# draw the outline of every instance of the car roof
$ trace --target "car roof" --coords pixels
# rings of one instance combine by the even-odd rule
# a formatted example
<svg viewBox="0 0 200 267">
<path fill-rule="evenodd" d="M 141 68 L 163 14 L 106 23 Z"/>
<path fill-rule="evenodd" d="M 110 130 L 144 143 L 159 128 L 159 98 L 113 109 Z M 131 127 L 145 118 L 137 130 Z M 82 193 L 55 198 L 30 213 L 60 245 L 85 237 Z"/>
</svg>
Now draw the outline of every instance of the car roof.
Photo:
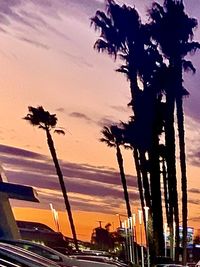
<svg viewBox="0 0 200 267">
<path fill-rule="evenodd" d="M 22 261 L 22 264 L 26 259 L 30 264 L 31 267 L 33 263 L 35 267 L 35 265 L 36 263 L 38 267 L 44 267 L 48 266 L 48 267 L 52 266 L 53 267 L 57 267 L 58 265 L 51 261 L 45 258 L 34 253 L 28 252 L 25 250 L 21 248 L 5 243 L 0 242 L 0 252 L 5 255 L 7 252 L 10 257 L 10 258 L 14 258 Z"/>
</svg>

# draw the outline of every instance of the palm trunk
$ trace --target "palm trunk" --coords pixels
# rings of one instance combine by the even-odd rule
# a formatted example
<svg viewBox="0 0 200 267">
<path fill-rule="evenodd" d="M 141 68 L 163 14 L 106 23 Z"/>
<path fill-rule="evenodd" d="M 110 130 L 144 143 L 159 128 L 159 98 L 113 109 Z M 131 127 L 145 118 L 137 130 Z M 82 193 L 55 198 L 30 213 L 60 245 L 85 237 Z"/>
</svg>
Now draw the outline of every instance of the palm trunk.
<svg viewBox="0 0 200 267">
<path fill-rule="evenodd" d="M 186 166 L 185 146 L 184 135 L 184 118 L 183 111 L 182 96 L 178 96 L 176 97 L 177 115 L 178 129 L 179 137 L 180 157 L 180 162 L 182 187 L 182 211 L 183 231 L 183 238 L 182 242 L 183 250 L 183 255 L 182 264 L 186 266 L 187 260 L 187 218 L 188 214 L 187 205 L 187 185 Z"/>
<path fill-rule="evenodd" d="M 162 157 L 162 173 L 163 179 L 164 193 L 165 205 L 166 215 L 167 223 L 169 226 L 169 198 L 168 183 L 168 179 L 166 169 L 165 163 L 165 159 L 166 158 Z"/>
<path fill-rule="evenodd" d="M 124 197 L 126 203 L 127 215 L 129 219 L 132 216 L 130 204 L 129 199 L 127 187 L 125 174 L 123 164 L 123 160 L 121 152 L 118 143 L 116 146 L 117 153 L 116 154 L 119 167 L 121 179 L 121 182 L 123 187 Z"/>
<path fill-rule="evenodd" d="M 144 195 L 143 191 L 142 178 L 140 168 L 139 158 L 138 154 L 138 150 L 135 148 L 134 147 L 134 151 L 133 153 L 134 157 L 135 165 L 137 176 L 138 188 L 140 197 L 141 205 L 143 213 L 143 217 L 145 218 L 144 213 L 145 202 L 144 201 Z"/>
<path fill-rule="evenodd" d="M 152 208 L 150 191 L 150 187 L 149 183 L 148 176 L 146 168 L 146 163 L 145 152 L 141 151 L 140 152 L 140 166 L 143 180 L 144 194 L 145 198 L 146 206 L 149 207 L 149 211 L 150 213 L 152 212 Z"/>
<path fill-rule="evenodd" d="M 50 133 L 48 129 L 46 129 L 47 141 L 50 151 L 56 170 L 59 180 L 63 196 L 66 208 L 68 215 L 69 220 L 73 238 L 76 249 L 77 250 L 79 250 L 78 245 L 78 243 L 75 228 L 72 215 L 71 209 L 69 201 L 67 194 L 66 187 L 64 181 L 63 175 L 57 158 L 56 151 L 54 145 L 53 140 Z"/>
<path fill-rule="evenodd" d="M 162 203 L 161 194 L 160 173 L 160 166 L 159 161 L 158 146 L 159 144 L 158 137 L 156 133 L 154 133 L 153 136 L 152 148 L 149 154 L 149 157 L 151 165 L 150 175 L 151 189 L 152 204 L 153 224 L 153 230 L 155 243 L 156 255 L 163 255 L 164 251 L 164 241 L 163 224 Z"/>
<path fill-rule="evenodd" d="M 174 109 L 175 99 L 174 92 L 169 89 L 170 90 L 167 94 L 166 99 L 166 114 L 167 112 L 166 119 L 165 132 L 166 154 L 167 170 L 168 176 L 168 180 L 169 202 L 169 223 L 171 242 L 171 251 L 173 251 L 174 234 L 173 227 L 173 218 L 175 218 L 176 226 L 176 230 L 175 234 L 176 238 L 176 253 L 175 257 L 177 262 L 178 260 L 178 253 L 180 240 L 179 233 L 179 221 L 178 198 L 177 188 L 176 165 L 175 142 L 174 119 Z M 173 254 L 173 252 L 170 253 Z"/>
<path fill-rule="evenodd" d="M 148 230 L 145 226 L 146 237 L 148 234 L 148 240 L 149 244 L 148 244 L 152 261 L 154 262 L 155 256 L 155 244 L 153 238 L 152 219 L 152 209 L 151 205 L 150 192 L 147 190 L 149 193 L 148 198 L 149 196 L 149 201 L 145 200 L 143 199 L 147 197 L 144 197 L 143 188 L 144 184 L 142 182 L 142 177 L 141 173 L 143 172 L 140 170 L 144 168 L 144 164 L 142 167 L 141 164 L 141 163 L 139 159 L 138 151 L 135 147 L 133 153 L 134 157 L 135 165 L 137 176 L 138 186 L 141 204 L 143 215 L 144 221 L 144 225 L 146 225 L 146 220 L 145 211 L 144 206 L 145 208 L 145 201 L 146 201 L 147 207 L 149 207 Z M 149 188 L 149 183 L 148 185 L 148 190 Z M 148 203 L 150 203 L 150 205 L 147 204 Z M 142 151 L 141 153 L 143 153 Z"/>
</svg>

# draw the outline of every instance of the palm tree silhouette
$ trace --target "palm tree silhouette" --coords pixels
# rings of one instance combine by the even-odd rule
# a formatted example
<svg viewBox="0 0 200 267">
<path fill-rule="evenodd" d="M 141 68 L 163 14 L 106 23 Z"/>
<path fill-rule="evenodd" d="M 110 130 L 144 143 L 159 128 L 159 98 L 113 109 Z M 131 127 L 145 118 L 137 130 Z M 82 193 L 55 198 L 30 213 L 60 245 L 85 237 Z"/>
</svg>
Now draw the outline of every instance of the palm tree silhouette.
<svg viewBox="0 0 200 267">
<path fill-rule="evenodd" d="M 47 142 L 53 161 L 55 166 L 56 172 L 58 176 L 60 185 L 62 192 L 65 204 L 66 209 L 67 211 L 71 229 L 76 249 L 78 250 L 78 245 L 76 233 L 74 224 L 70 205 L 64 180 L 63 176 L 58 160 L 54 144 L 52 137 L 50 133 L 51 130 L 59 134 L 65 134 L 65 132 L 61 129 L 56 129 L 57 119 L 56 114 L 50 114 L 47 110 L 46 112 L 42 106 L 38 106 L 37 108 L 30 106 L 28 107 L 29 113 L 23 118 L 28 121 L 31 125 L 36 126 L 46 132 Z"/>
<path fill-rule="evenodd" d="M 145 158 L 140 158 L 143 157 L 145 153 L 139 153 L 144 146 L 143 137 L 141 137 L 141 130 L 137 128 L 137 123 L 135 122 L 133 117 L 131 117 L 130 121 L 127 123 L 122 122 L 123 130 L 124 128 L 123 135 L 123 141 L 125 144 L 129 144 L 130 148 L 132 148 L 133 152 L 133 155 L 135 163 L 136 173 L 137 171 L 138 186 L 140 197 L 142 209 L 144 212 L 144 206 L 148 206 L 150 210 L 150 214 L 152 212 L 152 208 L 150 192 L 150 186 L 147 175 L 147 168 L 145 168 L 146 160 Z M 143 161 L 142 164 L 139 162 Z"/>
<path fill-rule="evenodd" d="M 163 7 L 156 3 L 154 3 L 150 12 L 152 23 L 152 29 L 153 38 L 159 43 L 165 57 L 168 59 L 172 74 L 171 77 L 173 92 L 170 91 L 173 101 L 171 102 L 176 102 L 179 139 L 180 157 L 181 178 L 182 194 L 182 210 L 183 232 L 183 265 L 186 265 L 187 256 L 186 252 L 187 244 L 187 217 L 188 213 L 187 208 L 187 182 L 186 167 L 184 123 L 183 102 L 183 96 L 188 95 L 188 93 L 183 86 L 183 82 L 182 67 L 186 70 L 190 69 L 195 72 L 195 69 L 190 61 L 187 61 L 183 58 L 189 53 L 194 53 L 200 46 L 199 42 L 193 42 L 193 30 L 197 25 L 197 20 L 189 17 L 185 12 L 184 5 L 182 0 L 165 0 Z"/>
<path fill-rule="evenodd" d="M 143 38 L 144 40 L 144 33 L 139 15 L 136 9 L 125 5 L 121 7 L 112 0 L 107 0 L 107 15 L 103 12 L 98 10 L 93 18 L 91 18 L 91 24 L 94 25 L 95 29 L 100 31 L 100 38 L 96 42 L 94 46 L 95 49 L 100 52 L 105 52 L 107 53 L 115 58 L 119 57 L 126 63 L 117 70 L 124 73 L 128 76 L 130 80 L 130 84 L 132 100 L 134 102 L 136 97 L 139 92 L 137 77 L 138 69 L 141 67 L 144 47 Z"/>
<path fill-rule="evenodd" d="M 148 87 L 148 84 L 154 75 L 156 66 L 161 64 L 157 62 L 162 60 L 162 57 L 157 52 L 157 48 L 151 41 L 148 28 L 141 23 L 140 17 L 136 9 L 125 5 L 120 6 L 112 0 L 107 0 L 107 14 L 101 11 L 97 11 L 95 16 L 91 19 L 91 23 L 95 26 L 95 29 L 100 31 L 100 38 L 96 41 L 94 48 L 101 52 L 105 52 L 117 59 L 118 56 L 125 63 L 119 67 L 117 71 L 124 73 L 130 82 L 131 100 L 131 104 L 135 117 L 140 121 L 145 118 L 140 116 L 142 115 L 141 108 L 148 110 L 148 107 L 142 106 L 141 101 L 143 93 L 138 84 L 139 79 L 143 82 L 144 87 Z M 153 223 L 155 238 L 157 245 L 157 251 L 162 249 L 164 246 L 163 231 L 162 202 L 161 198 L 159 162 L 158 153 L 154 153 L 157 149 L 158 145 L 157 131 L 155 130 L 153 135 L 149 132 L 153 130 L 149 128 L 150 131 L 141 131 L 140 133 L 144 135 L 147 133 L 143 141 L 149 143 L 149 139 L 154 140 L 152 148 L 149 152 L 151 156 L 152 167 L 150 173 L 152 186 L 151 186 L 153 202 L 152 204 L 153 212 Z M 144 150 L 138 150 L 141 159 L 145 159 Z M 150 105 L 153 103 L 150 100 L 143 103 Z M 147 125 L 149 121 L 146 117 L 145 121 Z M 141 163 L 145 161 L 140 161 L 140 168 L 143 168 Z M 146 112 L 147 116 L 149 117 L 150 113 Z M 138 152 L 134 154 L 137 156 Z"/>
<path fill-rule="evenodd" d="M 105 144 L 109 147 L 114 147 L 116 150 L 116 155 L 119 168 L 120 172 L 121 181 L 123 189 L 125 202 L 126 203 L 127 215 L 129 219 L 132 215 L 129 199 L 128 191 L 127 186 L 125 174 L 124 170 L 122 152 L 121 154 L 120 145 L 122 145 L 123 144 L 122 131 L 119 127 L 115 125 L 111 125 L 110 127 L 104 126 L 102 132 L 103 137 L 99 140 L 102 142 L 107 143 Z"/>
</svg>

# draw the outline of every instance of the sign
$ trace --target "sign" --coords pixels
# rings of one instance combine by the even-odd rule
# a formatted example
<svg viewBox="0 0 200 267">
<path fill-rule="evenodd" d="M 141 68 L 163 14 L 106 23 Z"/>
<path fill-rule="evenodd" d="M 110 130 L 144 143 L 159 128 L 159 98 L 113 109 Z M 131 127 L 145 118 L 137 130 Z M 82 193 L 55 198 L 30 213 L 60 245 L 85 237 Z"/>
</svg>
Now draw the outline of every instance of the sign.
<svg viewBox="0 0 200 267">
<path fill-rule="evenodd" d="M 188 227 L 187 230 L 187 248 L 189 248 L 193 247 L 193 240 L 194 232 L 194 228 L 190 227 Z M 167 230 L 166 228 L 164 235 L 165 239 L 166 247 L 170 247 L 170 236 L 169 229 L 167 226 Z M 182 246 L 182 233 L 183 229 L 181 225 L 179 228 L 180 245 L 181 248 Z M 175 230 L 174 233 L 175 235 Z"/>
</svg>

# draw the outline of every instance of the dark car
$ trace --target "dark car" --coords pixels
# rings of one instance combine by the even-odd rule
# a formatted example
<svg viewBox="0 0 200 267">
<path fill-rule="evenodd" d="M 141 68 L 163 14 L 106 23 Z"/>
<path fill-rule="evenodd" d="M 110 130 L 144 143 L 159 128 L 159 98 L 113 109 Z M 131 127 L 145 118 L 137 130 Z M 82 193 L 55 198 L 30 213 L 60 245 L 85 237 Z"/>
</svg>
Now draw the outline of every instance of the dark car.
<svg viewBox="0 0 200 267">
<path fill-rule="evenodd" d="M 56 232 L 52 229 L 46 225 L 41 223 L 35 222 L 20 221 L 16 221 L 21 235 L 22 239 L 33 241 L 43 244 L 52 248 L 61 246 L 67 248 L 68 246 L 68 242 L 64 236 L 63 237 L 62 233 Z"/>
<path fill-rule="evenodd" d="M 36 254 L 29 252 L 23 249 L 10 244 L 0 242 L 0 259 L 5 263 L 1 265 L 9 266 L 13 266 L 11 263 L 14 264 L 15 267 L 17 266 L 26 267 L 58 267 L 58 265 L 52 261 L 49 260 Z M 10 263 L 6 265 L 6 262 Z"/>
<path fill-rule="evenodd" d="M 107 263 L 103 262 L 98 262 L 98 261 L 78 259 L 70 256 L 68 256 L 58 252 L 51 248 L 44 245 L 38 244 L 30 241 L 24 240 L 4 240 L 5 244 L 11 244 L 18 247 L 28 250 L 28 252 L 33 252 L 46 258 L 56 262 L 59 265 L 64 267 L 68 266 L 72 267 L 76 266 L 81 267 L 113 267 L 120 266 L 112 262 Z M 119 265 L 122 266 L 124 265 Z"/>
<path fill-rule="evenodd" d="M 16 264 L 9 260 L 10 261 L 3 259 L 0 258 L 0 267 L 21 267 L 21 265 Z"/>
</svg>

